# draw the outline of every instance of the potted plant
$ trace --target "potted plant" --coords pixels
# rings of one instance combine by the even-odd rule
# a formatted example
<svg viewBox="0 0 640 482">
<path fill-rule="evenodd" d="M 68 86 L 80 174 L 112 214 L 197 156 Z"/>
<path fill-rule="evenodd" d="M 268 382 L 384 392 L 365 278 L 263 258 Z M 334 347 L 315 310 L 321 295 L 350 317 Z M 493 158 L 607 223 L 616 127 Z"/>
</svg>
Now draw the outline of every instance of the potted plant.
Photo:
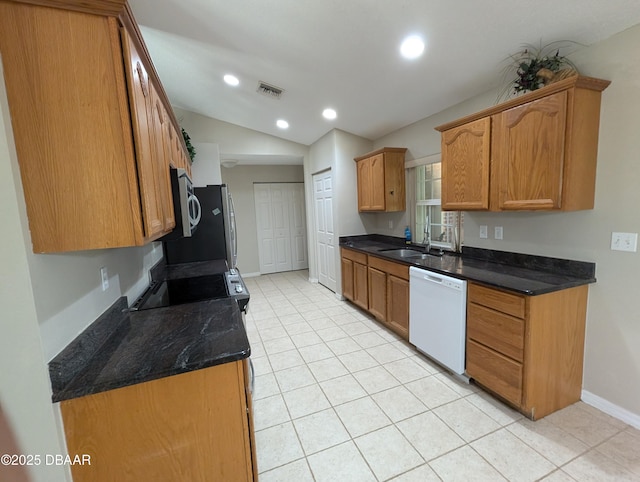
<svg viewBox="0 0 640 482">
<path fill-rule="evenodd" d="M 550 83 L 579 74 L 575 65 L 565 56 L 560 54 L 560 50 L 572 45 L 580 45 L 570 41 L 556 41 L 539 47 L 529 44 L 523 45 L 520 51 L 512 55 L 506 60 L 507 64 L 504 69 L 503 76 L 505 86 L 498 97 L 498 101 L 504 100 L 509 97 L 536 90 Z"/>
<path fill-rule="evenodd" d="M 184 139 L 190 159 L 191 163 L 193 163 L 196 153 L 196 151 L 191 142 L 191 139 L 187 132 L 186 132 L 184 128 L 181 128 L 182 135 Z"/>
</svg>

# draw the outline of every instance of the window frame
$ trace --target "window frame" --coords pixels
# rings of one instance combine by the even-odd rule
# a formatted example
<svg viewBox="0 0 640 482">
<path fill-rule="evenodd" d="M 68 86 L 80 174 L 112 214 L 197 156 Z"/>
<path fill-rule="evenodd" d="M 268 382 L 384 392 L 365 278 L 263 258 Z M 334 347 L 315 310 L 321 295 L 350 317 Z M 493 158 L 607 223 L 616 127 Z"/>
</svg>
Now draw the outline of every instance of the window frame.
<svg viewBox="0 0 640 482">
<path fill-rule="evenodd" d="M 442 162 L 440 153 L 435 154 L 412 160 L 406 162 L 405 166 L 407 171 L 406 176 L 408 181 L 407 191 L 410 210 L 410 224 L 412 232 L 417 230 L 417 208 L 419 205 L 426 206 L 441 206 L 441 199 L 432 198 L 427 200 L 417 201 L 417 167 Z M 461 251 L 463 227 L 462 225 L 463 215 L 461 211 L 446 211 L 456 213 L 455 220 L 453 225 L 458 234 L 452 242 L 443 242 L 431 240 L 431 246 L 445 250 L 456 252 Z M 414 243 L 423 244 L 424 240 L 419 238 L 419 232 L 413 232 Z M 430 217 L 430 232 L 433 232 L 432 223 Z M 441 225 L 440 222 L 435 224 Z"/>
</svg>

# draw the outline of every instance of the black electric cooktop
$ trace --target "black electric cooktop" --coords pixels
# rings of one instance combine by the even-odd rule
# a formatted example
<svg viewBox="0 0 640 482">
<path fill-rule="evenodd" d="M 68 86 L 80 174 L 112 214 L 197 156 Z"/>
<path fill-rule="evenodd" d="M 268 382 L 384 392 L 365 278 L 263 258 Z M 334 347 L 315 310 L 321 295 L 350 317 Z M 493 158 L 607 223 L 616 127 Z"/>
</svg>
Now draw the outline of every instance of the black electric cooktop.
<svg viewBox="0 0 640 482">
<path fill-rule="evenodd" d="M 207 300 L 229 297 L 225 275 L 222 273 L 218 274 L 208 275 L 179 279 L 172 279 L 166 280 L 152 284 L 147 292 L 138 301 L 134 309 L 141 310 L 170 306 Z"/>
</svg>

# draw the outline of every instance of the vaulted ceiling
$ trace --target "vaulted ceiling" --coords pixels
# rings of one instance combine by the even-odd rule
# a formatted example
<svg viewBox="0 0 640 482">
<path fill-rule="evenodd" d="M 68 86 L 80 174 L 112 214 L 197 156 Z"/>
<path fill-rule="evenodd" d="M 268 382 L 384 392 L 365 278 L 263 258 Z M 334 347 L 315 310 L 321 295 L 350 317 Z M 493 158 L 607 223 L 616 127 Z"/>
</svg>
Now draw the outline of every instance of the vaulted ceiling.
<svg viewBox="0 0 640 482">
<path fill-rule="evenodd" d="M 639 0 L 538 0 L 534 2 L 503 0 L 129 0 L 154 63 L 173 106 L 307 145 L 335 127 L 372 140 L 500 85 L 505 60 L 525 43 L 544 45 L 557 40 L 571 40 L 588 46 L 640 22 Z M 422 57 L 409 61 L 399 55 L 400 42 L 411 33 L 422 36 L 427 44 Z M 284 89 L 279 100 L 256 92 L 259 80 Z M 337 110 L 337 118 L 329 122 L 320 115 L 326 106 Z M 227 72 L 236 76 L 241 83 L 233 88 L 222 81 Z M 287 120 L 290 128 L 283 130 L 276 126 L 276 119 Z"/>
</svg>

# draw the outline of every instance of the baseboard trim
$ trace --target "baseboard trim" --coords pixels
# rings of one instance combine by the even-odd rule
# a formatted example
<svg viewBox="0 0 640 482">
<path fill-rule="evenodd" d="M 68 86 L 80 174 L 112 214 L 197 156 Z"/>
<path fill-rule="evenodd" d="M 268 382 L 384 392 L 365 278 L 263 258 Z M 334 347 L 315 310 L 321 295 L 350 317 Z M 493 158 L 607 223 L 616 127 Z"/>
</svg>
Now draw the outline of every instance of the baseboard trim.
<svg viewBox="0 0 640 482">
<path fill-rule="evenodd" d="M 259 272 L 252 272 L 250 273 L 241 273 L 242 278 L 248 278 L 261 276 L 261 273 Z"/>
<path fill-rule="evenodd" d="M 582 401 L 634 427 L 640 430 L 640 415 L 636 414 L 613 403 L 586 390 L 582 390 L 581 397 Z"/>
<path fill-rule="evenodd" d="M 309 277 L 308 280 L 310 283 L 319 283 L 319 279 L 317 278 L 315 278 Z"/>
</svg>

